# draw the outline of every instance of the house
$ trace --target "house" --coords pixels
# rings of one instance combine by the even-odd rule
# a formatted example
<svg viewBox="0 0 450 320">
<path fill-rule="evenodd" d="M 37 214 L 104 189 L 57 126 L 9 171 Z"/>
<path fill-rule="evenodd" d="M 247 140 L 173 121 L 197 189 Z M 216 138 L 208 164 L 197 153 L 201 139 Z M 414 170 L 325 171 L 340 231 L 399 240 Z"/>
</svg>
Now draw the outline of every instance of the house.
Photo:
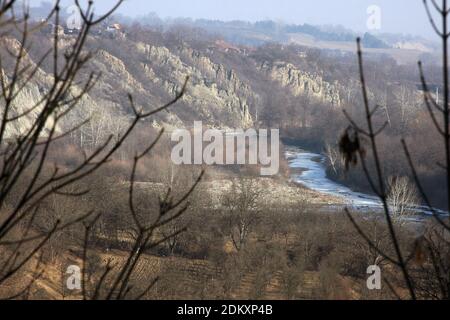
<svg viewBox="0 0 450 320">
<path fill-rule="evenodd" d="M 114 24 L 107 26 L 107 31 L 112 32 L 120 32 L 122 28 L 121 25 L 116 23 L 117 24 Z"/>
<path fill-rule="evenodd" d="M 73 28 L 65 27 L 64 30 L 64 34 L 70 36 L 74 36 L 79 35 L 80 31 L 81 30 L 77 28 Z"/>
<path fill-rule="evenodd" d="M 107 34 L 108 34 L 113 38 L 121 37 L 125 37 L 125 33 L 124 33 L 121 25 L 117 23 L 106 26 L 106 30 Z"/>
<path fill-rule="evenodd" d="M 42 28 L 41 30 L 44 34 L 53 35 L 56 33 L 61 36 L 62 35 L 64 34 L 64 28 L 60 25 L 56 25 L 52 23 L 45 23 Z"/>
</svg>

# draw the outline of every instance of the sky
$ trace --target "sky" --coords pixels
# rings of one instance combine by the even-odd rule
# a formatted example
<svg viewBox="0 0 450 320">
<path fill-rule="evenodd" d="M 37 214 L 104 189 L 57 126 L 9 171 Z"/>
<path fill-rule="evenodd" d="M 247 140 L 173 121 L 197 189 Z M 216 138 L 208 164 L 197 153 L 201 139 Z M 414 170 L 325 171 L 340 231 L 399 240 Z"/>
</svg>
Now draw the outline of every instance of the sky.
<svg viewBox="0 0 450 320">
<path fill-rule="evenodd" d="M 236 20 L 255 21 L 268 19 L 281 22 L 301 24 L 306 23 L 317 25 L 340 25 L 358 32 L 372 31 L 385 33 L 398 33 L 418 35 L 431 39 L 437 38 L 428 21 L 422 0 L 158 0 L 125 0 L 118 12 L 131 16 L 136 16 L 154 12 L 163 18 L 170 17 L 183 17 L 225 20 Z M 95 7 L 99 13 L 113 6 L 116 0 L 95 0 Z M 39 4 L 43 0 L 29 0 L 30 5 Z M 367 24 L 368 20 L 373 22 L 376 17 L 375 24 L 369 24 L 373 27 L 368 28 Z M 376 11 L 367 12 L 376 5 Z"/>
</svg>

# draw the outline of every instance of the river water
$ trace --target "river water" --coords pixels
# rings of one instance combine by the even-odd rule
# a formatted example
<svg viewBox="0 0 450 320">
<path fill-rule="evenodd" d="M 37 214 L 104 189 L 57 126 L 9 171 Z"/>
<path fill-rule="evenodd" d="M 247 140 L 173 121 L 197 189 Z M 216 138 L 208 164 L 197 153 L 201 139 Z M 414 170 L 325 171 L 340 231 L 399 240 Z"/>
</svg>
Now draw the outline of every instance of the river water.
<svg viewBox="0 0 450 320">
<path fill-rule="evenodd" d="M 354 210 L 364 212 L 364 211 L 381 212 L 383 208 L 381 201 L 377 197 L 367 194 L 356 192 L 345 186 L 328 178 L 326 172 L 326 160 L 325 156 L 303 150 L 299 147 L 291 146 L 286 147 L 286 157 L 292 172 L 291 176 L 291 180 L 312 190 L 328 195 L 342 199 L 344 203 L 342 207 L 346 206 Z M 418 215 L 429 215 L 433 214 L 427 208 L 419 206 L 413 209 Z M 440 214 L 446 214 L 445 212 L 435 209 Z"/>
</svg>

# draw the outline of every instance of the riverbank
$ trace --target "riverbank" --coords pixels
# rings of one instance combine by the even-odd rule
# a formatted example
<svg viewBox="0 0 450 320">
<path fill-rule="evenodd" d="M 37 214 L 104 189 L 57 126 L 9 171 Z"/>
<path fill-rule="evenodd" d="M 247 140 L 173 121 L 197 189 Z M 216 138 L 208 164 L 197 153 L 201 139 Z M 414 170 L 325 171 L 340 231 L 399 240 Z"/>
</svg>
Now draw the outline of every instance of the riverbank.
<svg viewBox="0 0 450 320">
<path fill-rule="evenodd" d="M 345 186 L 333 181 L 327 177 L 325 161 L 325 157 L 319 154 L 306 151 L 298 147 L 292 146 L 286 148 L 286 158 L 288 159 L 289 167 L 293 170 L 293 174 L 291 176 L 291 180 L 302 185 L 307 188 L 314 191 L 334 197 L 342 199 L 342 202 L 353 206 L 362 207 L 377 207 L 381 206 L 380 200 L 373 196 L 362 193 L 356 192 Z"/>
</svg>

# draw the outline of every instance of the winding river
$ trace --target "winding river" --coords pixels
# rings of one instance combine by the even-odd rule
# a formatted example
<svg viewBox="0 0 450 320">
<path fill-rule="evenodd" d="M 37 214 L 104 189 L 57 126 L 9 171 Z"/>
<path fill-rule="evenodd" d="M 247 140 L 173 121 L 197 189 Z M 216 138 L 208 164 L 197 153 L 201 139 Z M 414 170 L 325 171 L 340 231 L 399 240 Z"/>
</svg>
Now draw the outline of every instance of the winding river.
<svg viewBox="0 0 450 320">
<path fill-rule="evenodd" d="M 382 203 L 377 197 L 367 194 L 356 192 L 341 184 L 331 180 L 327 177 L 325 164 L 326 160 L 325 156 L 303 150 L 300 147 L 290 146 L 286 148 L 286 157 L 292 172 L 291 176 L 291 180 L 312 190 L 335 197 L 343 199 L 344 205 L 358 211 L 382 211 Z M 427 208 L 419 206 L 412 209 L 419 215 L 429 215 L 433 214 Z M 434 209 L 440 214 L 447 214 L 440 210 Z"/>
</svg>

